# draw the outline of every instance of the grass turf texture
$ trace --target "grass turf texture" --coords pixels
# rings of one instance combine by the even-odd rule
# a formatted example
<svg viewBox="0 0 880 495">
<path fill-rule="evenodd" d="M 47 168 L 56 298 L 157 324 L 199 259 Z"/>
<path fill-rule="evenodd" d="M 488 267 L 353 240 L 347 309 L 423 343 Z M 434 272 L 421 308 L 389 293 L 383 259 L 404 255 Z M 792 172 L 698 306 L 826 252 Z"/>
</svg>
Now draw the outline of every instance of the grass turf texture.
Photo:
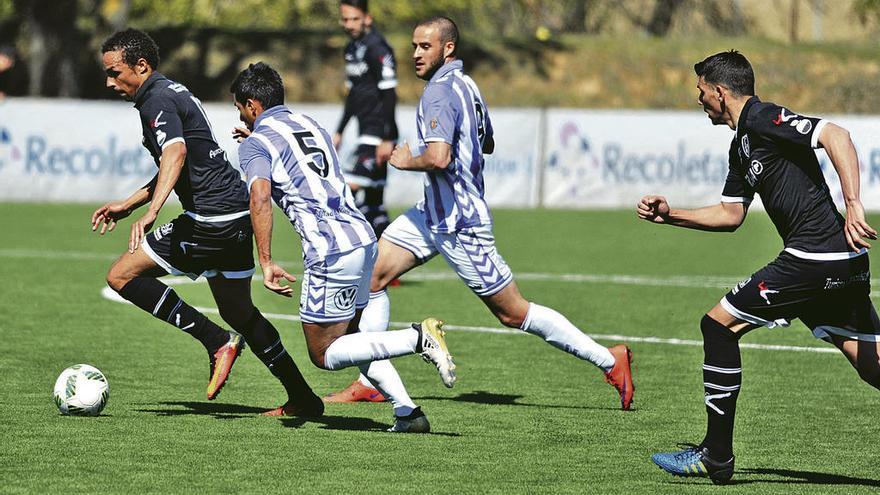
<svg viewBox="0 0 880 495">
<path fill-rule="evenodd" d="M 457 387 L 445 390 L 432 368 L 415 356 L 394 360 L 412 395 L 431 418 L 432 435 L 393 435 L 382 432 L 393 422 L 389 404 L 329 404 L 324 418 L 314 420 L 261 418 L 258 413 L 284 401 L 282 388 L 247 350 L 217 402 L 206 402 L 207 356 L 192 338 L 128 305 L 108 301 L 99 295 L 109 263 L 125 248 L 130 220 L 104 239 L 90 233 L 87 222 L 93 207 L 76 205 L 1 204 L 0 331 L 6 348 L 0 364 L 0 425 L 4 434 L 0 462 L 1 492 L 177 493 L 214 492 L 471 493 L 716 493 L 708 480 L 684 480 L 662 473 L 648 459 L 653 452 L 675 448 L 679 441 L 700 441 L 704 428 L 699 346 L 633 343 L 637 391 L 634 412 L 619 412 L 616 395 L 596 369 L 554 349 L 534 337 L 450 331 L 447 339 L 460 367 Z M 737 473 L 725 493 L 874 493 L 879 486 L 876 455 L 878 392 L 862 382 L 841 355 L 743 349 L 744 387 L 739 400 L 736 437 Z M 515 272 L 744 277 L 775 256 L 781 245 L 766 215 L 754 212 L 736 234 L 710 234 L 639 223 L 632 212 L 496 211 L 497 245 Z M 724 289 L 523 280 L 519 284 L 525 296 L 560 311 L 588 333 L 699 339 L 699 317 L 724 294 Z M 390 289 L 393 321 L 411 321 L 435 314 L 452 324 L 500 327 L 482 305 L 458 280 L 404 280 L 403 287 Z M 51 398 L 52 383 L 63 368 L 80 362 L 98 366 L 108 377 L 112 394 L 102 417 L 94 418 L 59 417 Z M 288 348 L 319 395 L 342 388 L 354 378 L 356 371 L 324 372 L 309 364 L 298 322 L 274 320 Z M 786 330 L 755 330 L 744 342 L 824 347 L 799 322 Z M 278 216 L 273 249 L 276 259 L 299 260 L 299 240 Z M 262 312 L 296 314 L 296 302 L 268 293 L 256 280 L 253 298 Z M 214 306 L 206 283 L 176 287 L 181 296 L 196 306 Z M 443 261 L 435 260 L 418 271 L 450 272 Z M 285 267 L 300 274 L 301 264 L 292 260 Z"/>
</svg>

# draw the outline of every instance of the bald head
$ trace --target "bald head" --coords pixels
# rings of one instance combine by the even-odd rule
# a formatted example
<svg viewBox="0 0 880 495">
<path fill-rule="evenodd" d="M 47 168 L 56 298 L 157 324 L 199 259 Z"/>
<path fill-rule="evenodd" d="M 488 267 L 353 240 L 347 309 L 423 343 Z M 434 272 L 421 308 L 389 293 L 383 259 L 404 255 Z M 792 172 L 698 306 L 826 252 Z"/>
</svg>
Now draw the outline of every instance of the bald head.
<svg viewBox="0 0 880 495">
<path fill-rule="evenodd" d="M 416 28 L 423 27 L 429 27 L 439 30 L 440 42 L 445 45 L 450 42 L 455 46 L 450 56 L 456 56 L 459 39 L 459 32 L 456 24 L 450 18 L 443 16 L 436 16 L 425 20 L 416 25 Z"/>
</svg>

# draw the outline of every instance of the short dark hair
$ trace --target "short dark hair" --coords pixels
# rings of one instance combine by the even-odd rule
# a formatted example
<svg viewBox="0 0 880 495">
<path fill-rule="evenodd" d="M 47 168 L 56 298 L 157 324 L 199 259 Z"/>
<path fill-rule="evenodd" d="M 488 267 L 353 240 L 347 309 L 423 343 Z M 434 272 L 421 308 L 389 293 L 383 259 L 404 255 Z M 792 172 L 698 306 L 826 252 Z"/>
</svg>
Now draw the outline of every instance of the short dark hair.
<svg viewBox="0 0 880 495">
<path fill-rule="evenodd" d="M 259 101 L 265 109 L 284 104 L 284 88 L 282 79 L 278 72 L 263 62 L 250 65 L 238 74 L 231 85 L 230 90 L 237 102 L 243 105 L 250 99 Z"/>
<path fill-rule="evenodd" d="M 735 50 L 713 54 L 694 66 L 695 75 L 703 77 L 706 82 L 712 84 L 719 84 L 726 87 L 738 96 L 755 95 L 755 79 L 753 70 L 751 65 L 744 55 Z"/>
<path fill-rule="evenodd" d="M 114 33 L 103 42 L 101 49 L 103 53 L 120 50 L 123 52 L 123 61 L 131 67 L 135 66 L 139 59 L 143 58 L 150 66 L 153 70 L 157 70 L 160 62 L 158 46 L 152 38 L 144 32 L 133 28 L 128 29 Z"/>
<path fill-rule="evenodd" d="M 340 0 L 340 5 L 347 5 L 358 9 L 365 13 L 369 13 L 368 6 L 368 0 Z"/>
<path fill-rule="evenodd" d="M 440 39 L 441 43 L 453 42 L 455 46 L 452 53 L 453 57 L 457 54 L 459 41 L 459 31 L 454 21 L 447 17 L 443 16 L 435 16 L 419 22 L 416 26 L 416 28 L 424 26 L 436 26 L 440 32 Z"/>
</svg>

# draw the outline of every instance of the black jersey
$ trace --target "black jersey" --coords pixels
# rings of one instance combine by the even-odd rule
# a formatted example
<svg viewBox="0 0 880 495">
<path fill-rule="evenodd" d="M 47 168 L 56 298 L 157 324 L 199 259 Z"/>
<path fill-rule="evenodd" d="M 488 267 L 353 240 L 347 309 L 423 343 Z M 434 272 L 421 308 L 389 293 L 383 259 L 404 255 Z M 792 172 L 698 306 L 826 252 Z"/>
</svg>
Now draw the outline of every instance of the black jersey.
<svg viewBox="0 0 880 495">
<path fill-rule="evenodd" d="M 826 122 L 817 118 L 801 116 L 783 107 L 751 97 L 745 105 L 739 118 L 736 135 L 731 144 L 729 155 L 729 171 L 721 201 L 747 203 L 758 193 L 788 252 L 806 259 L 829 259 L 846 256 L 850 251 L 843 232 L 844 222 L 833 201 L 814 151 L 818 146 L 819 135 Z"/>
<path fill-rule="evenodd" d="M 393 90 L 397 87 L 396 72 L 396 65 L 392 49 L 385 39 L 376 30 L 371 30 L 358 39 L 349 42 L 345 50 L 345 67 L 347 79 L 346 84 L 349 90 L 345 105 L 345 112 L 338 128 L 340 134 L 350 118 L 355 115 L 358 119 L 360 135 L 374 138 L 377 142 L 366 144 L 378 144 L 378 140 L 397 140 L 397 129 L 394 118 L 394 107 L 396 103 L 396 95 Z"/>
<path fill-rule="evenodd" d="M 135 106 L 139 111 L 143 129 L 143 144 L 151 154 L 158 167 L 163 149 L 174 142 L 184 142 L 187 150 L 184 167 L 174 189 L 184 209 L 201 216 L 219 216 L 248 210 L 249 204 L 246 186 L 237 170 L 228 162 L 226 154 L 216 141 L 209 122 L 199 100 L 184 86 L 170 80 L 158 73 L 153 73 L 135 94 Z"/>
</svg>

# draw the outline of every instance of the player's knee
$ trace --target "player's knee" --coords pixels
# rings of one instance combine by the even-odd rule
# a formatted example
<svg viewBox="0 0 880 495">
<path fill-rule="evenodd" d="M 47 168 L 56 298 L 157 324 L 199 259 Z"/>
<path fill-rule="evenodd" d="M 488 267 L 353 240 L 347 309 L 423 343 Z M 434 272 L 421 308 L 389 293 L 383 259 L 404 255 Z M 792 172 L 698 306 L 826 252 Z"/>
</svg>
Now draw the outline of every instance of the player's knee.
<svg viewBox="0 0 880 495">
<path fill-rule="evenodd" d="M 521 328 L 525 320 L 527 312 L 505 311 L 503 310 L 495 313 L 500 323 L 507 327 L 517 329 Z"/>
<path fill-rule="evenodd" d="M 113 289 L 115 292 L 119 293 L 132 278 L 126 276 L 122 271 L 116 268 L 117 265 L 114 265 L 108 272 L 106 277 L 106 281 L 109 287 Z"/>
</svg>

